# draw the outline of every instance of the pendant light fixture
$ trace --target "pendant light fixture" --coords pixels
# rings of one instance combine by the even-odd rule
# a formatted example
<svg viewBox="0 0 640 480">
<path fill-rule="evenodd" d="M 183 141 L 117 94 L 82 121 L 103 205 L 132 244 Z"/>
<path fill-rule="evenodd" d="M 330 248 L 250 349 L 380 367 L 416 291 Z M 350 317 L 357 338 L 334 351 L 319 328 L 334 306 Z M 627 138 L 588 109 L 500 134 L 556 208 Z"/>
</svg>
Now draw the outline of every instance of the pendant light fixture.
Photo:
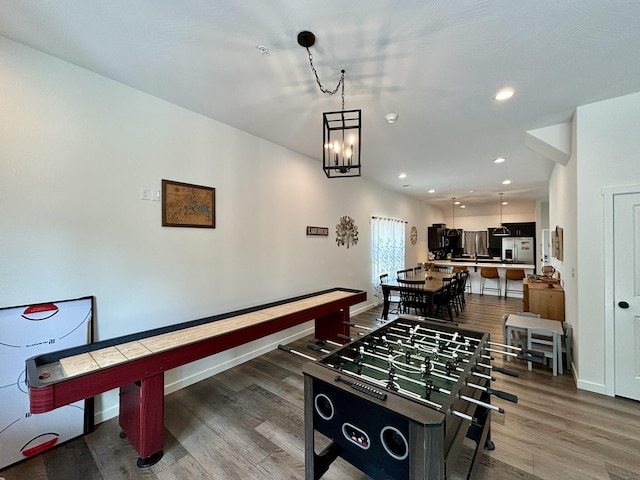
<svg viewBox="0 0 640 480">
<path fill-rule="evenodd" d="M 297 40 L 299 45 L 306 48 L 311 68 L 321 92 L 333 96 L 341 86 L 342 107 L 341 111 L 323 112 L 323 169 L 327 178 L 350 177 L 361 176 L 361 160 L 360 156 L 361 146 L 361 110 L 344 110 L 344 84 L 345 70 L 341 70 L 341 76 L 334 90 L 329 90 L 322 86 L 316 70 L 313 64 L 313 57 L 309 48 L 315 44 L 315 35 L 308 31 L 303 31 L 298 34 Z"/>
<path fill-rule="evenodd" d="M 457 237 L 461 234 L 460 233 L 455 227 L 455 197 L 453 197 L 452 200 L 452 224 L 453 228 L 448 230 L 446 236 L 449 237 Z"/>
<path fill-rule="evenodd" d="M 500 207 L 500 227 L 497 228 L 493 230 L 492 234 L 495 236 L 510 236 L 511 234 L 510 230 L 502 224 L 502 201 L 503 193 L 499 193 L 500 199 L 499 205 Z"/>
</svg>

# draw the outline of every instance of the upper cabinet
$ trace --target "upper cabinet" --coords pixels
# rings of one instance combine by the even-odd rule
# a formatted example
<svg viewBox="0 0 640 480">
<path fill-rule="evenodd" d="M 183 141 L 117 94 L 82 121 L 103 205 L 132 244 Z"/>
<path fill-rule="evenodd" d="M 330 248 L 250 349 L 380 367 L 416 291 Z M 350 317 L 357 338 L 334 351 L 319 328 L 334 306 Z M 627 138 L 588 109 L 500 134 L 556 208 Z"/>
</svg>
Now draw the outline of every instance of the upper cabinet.
<svg viewBox="0 0 640 480">
<path fill-rule="evenodd" d="M 488 229 L 488 248 L 493 249 L 501 250 L 502 246 L 502 239 L 503 237 L 493 235 L 493 231 L 498 227 L 491 227 L 489 228 Z"/>
<path fill-rule="evenodd" d="M 536 222 L 523 222 L 521 223 L 504 223 L 503 225 L 509 229 L 511 234 L 509 235 L 512 237 L 536 237 Z"/>
</svg>

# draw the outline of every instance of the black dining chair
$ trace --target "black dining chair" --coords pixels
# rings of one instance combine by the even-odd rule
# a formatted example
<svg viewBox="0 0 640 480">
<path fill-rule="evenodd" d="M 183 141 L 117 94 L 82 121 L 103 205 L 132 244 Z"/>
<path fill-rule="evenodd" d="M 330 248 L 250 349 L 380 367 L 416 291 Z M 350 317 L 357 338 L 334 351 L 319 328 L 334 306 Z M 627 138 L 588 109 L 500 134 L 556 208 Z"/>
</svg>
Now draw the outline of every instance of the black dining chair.
<svg viewBox="0 0 640 480">
<path fill-rule="evenodd" d="M 445 314 L 447 314 L 449 321 L 453 322 L 453 312 L 455 309 L 455 286 L 453 278 L 443 278 L 443 288 L 435 294 L 433 298 L 434 312 L 434 316 L 447 321 Z"/>
<path fill-rule="evenodd" d="M 389 313 L 396 314 L 400 312 L 402 307 L 401 304 L 401 298 L 396 295 L 390 295 L 389 300 L 390 304 Z M 389 281 L 389 274 L 383 274 L 379 276 L 380 280 L 380 284 L 387 284 Z M 395 304 L 395 308 L 392 310 L 392 304 Z"/>
<path fill-rule="evenodd" d="M 397 280 L 399 286 L 403 288 L 400 289 L 400 295 L 402 308 L 402 312 L 410 314 L 412 309 L 416 315 L 426 315 L 427 306 L 426 297 L 426 293 L 424 290 L 425 282 L 424 280 L 402 279 Z"/>
</svg>

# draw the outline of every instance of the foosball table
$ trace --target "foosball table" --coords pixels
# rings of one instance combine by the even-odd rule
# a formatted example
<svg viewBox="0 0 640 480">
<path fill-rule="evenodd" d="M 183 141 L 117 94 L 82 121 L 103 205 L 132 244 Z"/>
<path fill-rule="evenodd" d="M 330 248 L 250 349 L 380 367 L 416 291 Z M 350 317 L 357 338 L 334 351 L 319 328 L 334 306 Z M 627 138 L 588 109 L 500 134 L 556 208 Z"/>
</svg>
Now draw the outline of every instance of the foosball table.
<svg viewBox="0 0 640 480">
<path fill-rule="evenodd" d="M 329 355 L 303 367 L 305 398 L 305 480 L 317 480 L 328 470 L 335 459 L 340 457 L 375 479 L 450 479 L 450 473 L 459 466 L 459 459 L 465 437 L 474 445 L 463 478 L 472 478 L 481 448 L 494 449 L 490 436 L 491 410 L 504 413 L 503 409 L 491 404 L 490 397 L 495 395 L 515 403 L 517 396 L 491 389 L 492 371 L 516 375 L 491 365 L 490 351 L 506 353 L 504 349 L 492 350 L 489 334 L 446 324 L 401 317 L 331 352 L 321 347 L 313 347 Z M 315 448 L 315 432 L 322 434 L 331 441 L 319 454 Z"/>
</svg>

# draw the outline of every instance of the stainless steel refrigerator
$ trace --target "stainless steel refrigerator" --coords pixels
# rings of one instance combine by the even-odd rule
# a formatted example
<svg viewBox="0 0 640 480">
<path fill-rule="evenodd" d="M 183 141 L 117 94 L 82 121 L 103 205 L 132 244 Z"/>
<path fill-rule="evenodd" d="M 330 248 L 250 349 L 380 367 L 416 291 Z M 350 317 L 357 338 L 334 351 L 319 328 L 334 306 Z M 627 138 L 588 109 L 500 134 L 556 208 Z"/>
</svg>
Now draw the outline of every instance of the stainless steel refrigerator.
<svg viewBox="0 0 640 480">
<path fill-rule="evenodd" d="M 502 240 L 502 260 L 507 263 L 531 264 L 535 264 L 534 253 L 535 242 L 533 237 L 504 237 Z"/>
</svg>

